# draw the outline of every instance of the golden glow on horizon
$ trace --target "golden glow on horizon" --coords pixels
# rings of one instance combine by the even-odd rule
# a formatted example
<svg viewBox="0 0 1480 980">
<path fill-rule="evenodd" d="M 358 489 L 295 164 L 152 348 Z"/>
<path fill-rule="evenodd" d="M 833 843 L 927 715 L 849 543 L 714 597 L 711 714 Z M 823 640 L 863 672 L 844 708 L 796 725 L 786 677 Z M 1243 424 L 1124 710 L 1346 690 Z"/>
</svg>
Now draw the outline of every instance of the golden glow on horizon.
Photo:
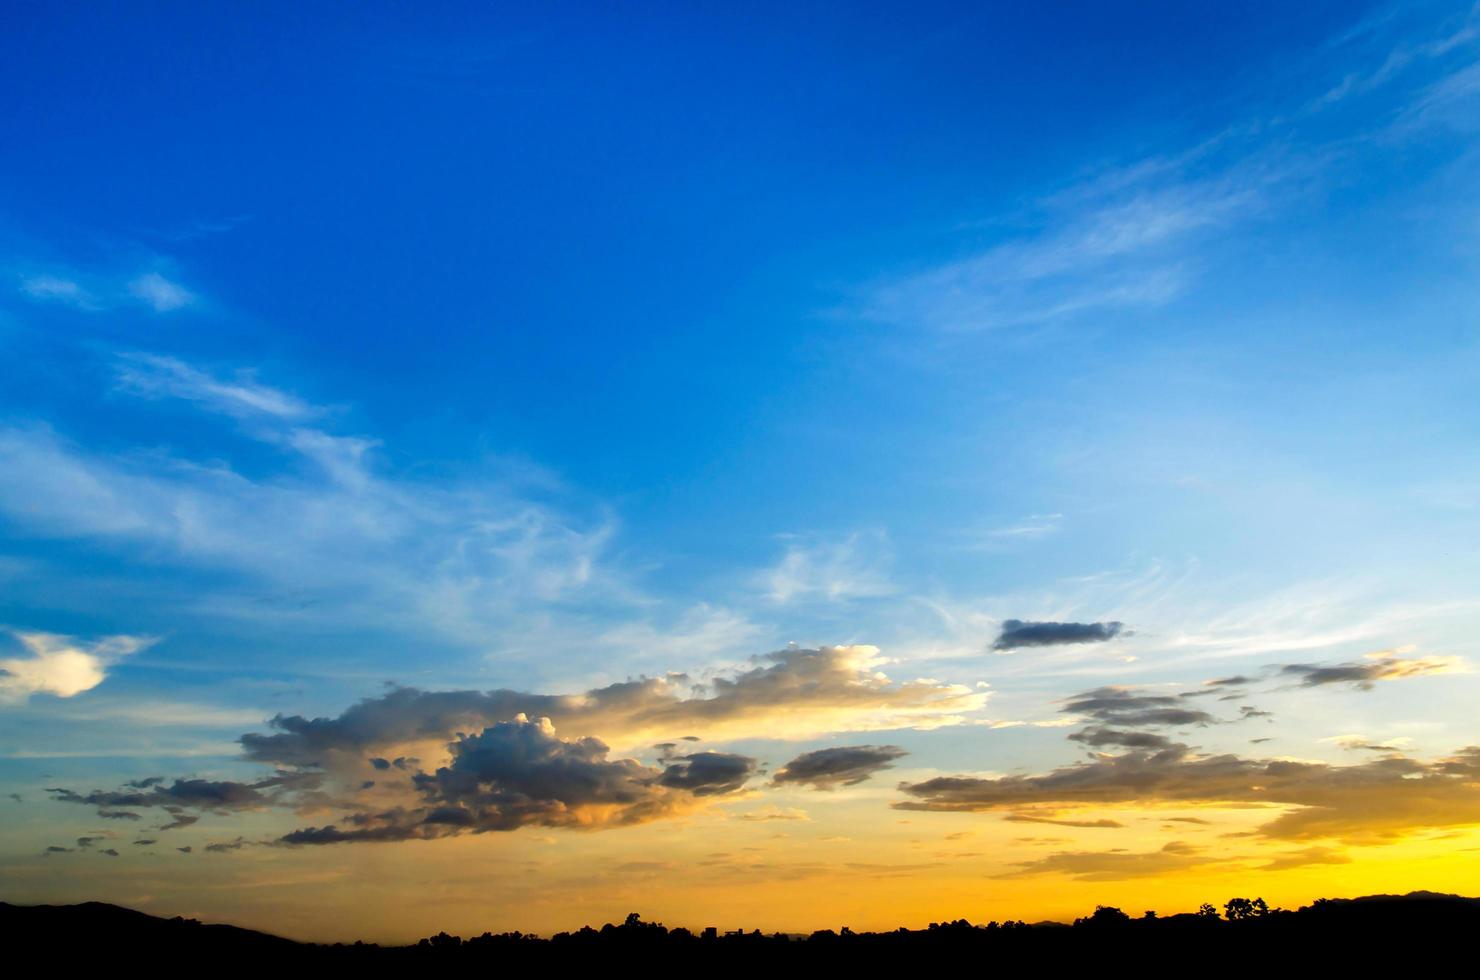
<svg viewBox="0 0 1480 980">
<path fill-rule="evenodd" d="M 545 934 L 620 919 L 632 910 L 668 924 L 804 932 L 820 928 L 884 929 L 963 917 L 973 921 L 1069 919 L 1110 903 L 1136 915 L 1150 908 L 1167 915 L 1238 895 L 1260 895 L 1272 904 L 1292 908 L 1315 898 L 1423 889 L 1472 893 L 1480 889 L 1480 827 L 1416 834 L 1381 845 L 1276 844 L 1246 835 L 1271 816 L 1270 809 L 1122 807 L 1093 812 L 1122 826 L 1092 828 L 1006 821 L 996 815 L 881 812 L 880 792 L 789 795 L 758 806 L 734 805 L 664 822 L 599 833 L 534 830 L 385 845 L 242 849 L 229 855 L 194 854 L 161 868 L 158 858 L 89 864 L 94 897 L 165 914 L 233 922 L 302 939 L 407 941 L 442 930 L 466 935 L 515 929 Z M 74 888 L 38 868 L 11 877 L 15 897 L 38 902 L 71 900 Z M 1033 875 L 1031 863 L 1057 856 L 1053 870 Z M 1077 871 L 1071 856 L 1086 855 Z M 1086 810 L 1071 817 L 1088 823 Z"/>
</svg>

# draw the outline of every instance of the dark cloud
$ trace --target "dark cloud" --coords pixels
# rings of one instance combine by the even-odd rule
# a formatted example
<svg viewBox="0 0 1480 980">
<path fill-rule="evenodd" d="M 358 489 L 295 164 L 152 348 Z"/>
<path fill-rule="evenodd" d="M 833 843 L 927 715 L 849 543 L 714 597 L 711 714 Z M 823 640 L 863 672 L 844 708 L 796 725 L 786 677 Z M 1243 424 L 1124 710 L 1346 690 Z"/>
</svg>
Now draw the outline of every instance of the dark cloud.
<svg viewBox="0 0 1480 980">
<path fill-rule="evenodd" d="M 694 805 L 694 799 L 737 791 L 754 771 L 755 759 L 713 751 L 689 755 L 660 770 L 629 759 L 608 759 L 608 745 L 594 737 L 561 740 L 548 719 L 530 720 L 521 716 L 451 743 L 451 762 L 434 773 L 420 773 L 412 780 L 422 799 L 417 807 L 398 807 L 376 813 L 352 813 L 334 825 L 299 829 L 281 837 L 279 843 L 293 845 L 428 839 L 469 832 L 511 831 L 526 826 L 593 828 L 634 824 L 671 815 Z"/>
<path fill-rule="evenodd" d="M 158 841 L 154 839 L 141 839 L 133 841 L 134 846 L 149 846 L 158 843 Z"/>
<path fill-rule="evenodd" d="M 47 847 L 44 853 L 48 854 L 63 853 L 74 853 L 74 849 L 55 845 Z"/>
<path fill-rule="evenodd" d="M 740 755 L 709 751 L 674 757 L 674 764 L 667 766 L 658 782 L 665 787 L 686 790 L 697 796 L 721 795 L 739 790 L 755 771 L 757 760 Z"/>
<path fill-rule="evenodd" d="M 177 851 L 184 854 L 188 854 L 192 853 L 193 849 L 191 846 L 176 847 Z"/>
<path fill-rule="evenodd" d="M 1245 705 L 1240 707 L 1240 720 L 1244 720 L 1262 717 L 1269 718 L 1274 717 L 1273 712 L 1262 710 L 1250 705 Z"/>
<path fill-rule="evenodd" d="M 1165 736 L 1149 732 L 1142 732 L 1104 727 L 1090 727 L 1070 734 L 1067 738 L 1097 748 L 1112 746 L 1137 749 L 1166 749 L 1178 744 Z"/>
<path fill-rule="evenodd" d="M 1088 643 L 1110 641 L 1122 633 L 1123 624 L 1119 621 L 1086 623 L 1068 622 L 1044 622 L 1009 619 L 1003 622 L 1001 632 L 992 649 L 1003 650 L 1031 647 Z"/>
<path fill-rule="evenodd" d="M 1385 753 L 1401 753 L 1402 749 L 1398 746 L 1380 743 L 1373 743 L 1355 741 L 1343 743 L 1342 747 L 1350 751 L 1369 751 Z"/>
<path fill-rule="evenodd" d="M 1035 815 L 1026 813 L 1014 813 L 1002 818 L 1008 822 L 1045 824 L 1068 827 L 1091 829 L 1115 829 L 1124 828 L 1123 824 L 1111 819 L 1077 820 Z"/>
<path fill-rule="evenodd" d="M 1061 710 L 1066 713 L 1087 716 L 1107 726 L 1118 726 L 1122 728 L 1149 727 L 1177 727 L 1198 726 L 1216 723 L 1216 719 L 1206 711 L 1189 707 L 1181 696 L 1146 694 L 1135 688 L 1102 687 L 1070 697 Z"/>
<path fill-rule="evenodd" d="M 891 767 L 894 761 L 908 754 L 903 748 L 891 745 L 861 745 L 826 748 L 801 754 L 789 762 L 773 776 L 773 781 L 778 784 L 792 783 L 810 785 L 815 789 L 830 790 L 843 786 L 861 783 L 877 772 Z"/>
<path fill-rule="evenodd" d="M 168 785 L 149 779 L 145 788 L 131 787 L 112 791 L 97 790 L 83 794 L 66 788 L 51 787 L 47 790 L 57 801 L 98 807 L 98 816 L 139 820 L 139 814 L 111 809 L 117 807 L 162 807 L 174 817 L 174 821 L 161 830 L 183 825 L 179 812 L 188 809 L 222 811 L 260 808 L 276 804 L 282 795 L 315 787 L 323 777 L 315 773 L 280 771 L 273 776 L 250 783 L 196 779 L 177 779 Z"/>
<path fill-rule="evenodd" d="M 1302 687 L 1315 687 L 1336 684 L 1348 684 L 1360 690 L 1370 690 L 1377 681 L 1407 678 L 1428 674 L 1455 671 L 1460 665 L 1456 659 L 1444 657 L 1404 658 L 1389 656 L 1372 656 L 1362 661 L 1330 665 L 1308 664 L 1291 664 L 1280 667 L 1281 675 L 1298 677 Z"/>
<path fill-rule="evenodd" d="M 1244 759 L 1234 755 L 1194 756 L 1182 746 L 1157 752 L 1136 751 L 1057 769 L 1042 775 L 1015 775 L 996 778 L 942 777 L 900 787 L 912 799 L 894 804 L 898 809 L 946 812 L 995 811 L 1031 806 L 1068 808 L 1093 805 L 1173 803 L 1186 804 L 1277 804 L 1292 808 L 1262 825 L 1257 832 L 1267 838 L 1297 840 L 1326 838 L 1362 841 L 1389 839 L 1412 829 L 1460 826 L 1480 822 L 1480 745 L 1432 763 L 1394 756 L 1350 766 L 1280 760 Z"/>
<path fill-rule="evenodd" d="M 250 846 L 250 842 L 243 838 L 239 837 L 231 841 L 208 843 L 203 850 L 213 853 L 224 853 L 239 850 L 245 847 Z"/>
<path fill-rule="evenodd" d="M 198 822 L 200 817 L 186 813 L 180 806 L 168 805 L 163 808 L 173 818 L 167 823 L 155 829 L 162 831 L 166 831 L 188 827 Z"/>
<path fill-rule="evenodd" d="M 120 856 L 118 850 L 111 848 L 99 850 L 97 853 L 116 858 Z"/>
</svg>

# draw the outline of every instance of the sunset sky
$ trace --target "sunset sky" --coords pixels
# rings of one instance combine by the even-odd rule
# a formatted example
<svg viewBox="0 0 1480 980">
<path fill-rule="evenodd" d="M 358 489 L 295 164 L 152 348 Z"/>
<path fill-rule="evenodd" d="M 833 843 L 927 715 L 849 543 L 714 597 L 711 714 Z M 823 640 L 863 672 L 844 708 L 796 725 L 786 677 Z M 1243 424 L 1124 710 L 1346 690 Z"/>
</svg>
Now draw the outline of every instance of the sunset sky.
<svg viewBox="0 0 1480 980">
<path fill-rule="evenodd" d="M 436 932 L 559 931 L 639 913 L 671 925 L 799 931 L 1081 916 L 1100 903 L 1169 913 L 1248 894 L 1291 908 L 1314 898 L 1424 889 L 1480 894 L 1480 8 L 1459 2 L 865 4 L 7 4 L 0 34 L 0 901 L 104 901 L 315 939 L 404 941 Z"/>
</svg>

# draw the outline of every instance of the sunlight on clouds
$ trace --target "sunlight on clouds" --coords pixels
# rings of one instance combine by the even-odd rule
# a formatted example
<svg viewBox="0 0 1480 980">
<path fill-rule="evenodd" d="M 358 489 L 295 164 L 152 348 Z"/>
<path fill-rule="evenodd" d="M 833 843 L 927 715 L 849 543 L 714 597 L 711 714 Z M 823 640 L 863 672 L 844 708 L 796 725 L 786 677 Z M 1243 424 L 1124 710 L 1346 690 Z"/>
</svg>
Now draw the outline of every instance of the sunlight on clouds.
<svg viewBox="0 0 1480 980">
<path fill-rule="evenodd" d="M 148 638 L 119 635 L 88 642 L 50 633 L 11 631 L 28 653 L 28 657 L 0 659 L 0 702 L 21 702 L 36 694 L 48 694 L 68 699 L 96 687 L 106 679 L 107 668 L 122 658 L 142 650 L 155 641 Z"/>
</svg>

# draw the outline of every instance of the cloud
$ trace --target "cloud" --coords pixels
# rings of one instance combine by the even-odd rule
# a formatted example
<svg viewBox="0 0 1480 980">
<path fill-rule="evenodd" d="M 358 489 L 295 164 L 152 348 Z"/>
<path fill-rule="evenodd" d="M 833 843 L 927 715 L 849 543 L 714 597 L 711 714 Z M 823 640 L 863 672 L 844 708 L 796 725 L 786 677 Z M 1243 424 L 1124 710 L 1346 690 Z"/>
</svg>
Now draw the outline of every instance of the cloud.
<svg viewBox="0 0 1480 980">
<path fill-rule="evenodd" d="M 779 784 L 794 783 L 808 785 L 815 789 L 830 790 L 863 782 L 877 772 L 890 768 L 893 761 L 908 754 L 905 750 L 897 746 L 860 745 L 828 748 L 803 753 L 790 761 L 774 775 L 773 782 Z"/>
<path fill-rule="evenodd" d="M 279 844 L 297 845 L 430 839 L 468 833 L 510 831 L 529 826 L 593 829 L 642 823 L 675 815 L 694 807 L 696 799 L 738 791 L 754 769 L 754 759 L 720 753 L 699 753 L 661 770 L 627 759 L 610 759 L 608 746 L 597 738 L 561 739 L 548 719 L 531 720 L 522 715 L 452 743 L 452 761 L 432 774 L 418 773 L 412 781 L 421 797 L 419 805 L 373 813 L 353 813 L 336 824 L 298 829 L 280 837 Z"/>
<path fill-rule="evenodd" d="M 217 842 L 209 843 L 205 845 L 204 850 L 210 853 L 227 853 L 251 846 L 251 842 L 243 838 L 239 837 L 231 841 Z"/>
<path fill-rule="evenodd" d="M 878 285 L 869 291 L 858 310 L 865 318 L 907 327 L 945 332 L 969 332 L 1052 322 L 1099 310 L 1160 306 L 1175 300 L 1185 289 L 1191 275 L 1187 259 L 1189 245 L 1217 229 L 1249 218 L 1263 208 L 1273 177 L 1256 166 L 1229 165 L 1222 173 L 1199 177 L 1187 175 L 1185 167 L 1169 161 L 1145 161 L 1141 165 L 1111 172 L 1040 203 L 1039 228 L 1025 234 L 1006 238 L 976 254 Z"/>
<path fill-rule="evenodd" d="M 958 724 L 985 705 L 987 694 L 959 685 L 920 680 L 896 682 L 881 673 L 877 648 L 865 646 L 786 649 L 760 657 L 756 666 L 697 686 L 684 674 L 622 682 L 574 695 L 533 694 L 509 690 L 428 692 L 402 687 L 352 706 L 336 718 L 274 717 L 276 733 L 243 735 L 244 753 L 253 761 L 291 765 L 325 765 L 344 757 L 356 765 L 366 756 L 382 757 L 389 747 L 447 740 L 454 732 L 472 730 L 521 715 L 550 718 L 561 730 L 607 738 L 625 745 L 639 745 L 657 738 L 698 735 L 707 738 L 758 737 L 799 738 L 834 732 L 940 727 Z"/>
<path fill-rule="evenodd" d="M 143 786 L 135 783 L 113 791 L 97 790 L 81 793 L 62 787 L 49 787 L 47 791 L 59 802 L 99 807 L 101 815 L 110 815 L 103 811 L 117 807 L 162 808 L 176 819 L 161 830 L 189 825 L 182 823 L 177 811 L 190 809 L 215 811 L 262 809 L 282 802 L 285 796 L 316 788 L 324 778 L 318 772 L 282 772 L 255 782 L 218 781 L 195 778 L 176 779 L 169 783 L 149 781 Z"/>
<path fill-rule="evenodd" d="M 24 277 L 20 286 L 21 292 L 33 300 L 41 302 L 57 302 L 80 310 L 91 311 L 99 309 L 99 304 L 87 289 L 74 280 L 54 275 L 41 274 Z"/>
<path fill-rule="evenodd" d="M 153 399 L 173 398 L 194 402 L 208 409 L 238 418 L 266 417 L 281 420 L 298 420 L 317 414 L 316 409 L 294 395 L 256 382 L 247 376 L 226 382 L 172 357 L 138 353 L 126 353 L 118 356 L 116 375 L 120 389 L 130 394 Z"/>
<path fill-rule="evenodd" d="M 1216 723 L 1216 719 L 1208 712 L 1187 706 L 1183 696 L 1146 694 L 1136 688 L 1120 687 L 1102 687 L 1069 697 L 1061 710 L 1065 713 L 1090 717 L 1108 726 L 1156 726 L 1181 727 Z"/>
<path fill-rule="evenodd" d="M 781 561 L 764 575 L 762 585 L 768 598 L 777 603 L 787 603 L 803 598 L 843 601 L 887 595 L 895 591 L 888 577 L 889 555 L 887 538 L 880 533 L 857 532 L 838 542 L 797 542 L 789 544 Z"/>
<path fill-rule="evenodd" d="M 1001 634 L 992 646 L 997 650 L 1009 650 L 1018 648 L 1101 642 L 1112 640 L 1122 632 L 1123 624 L 1118 622 L 1073 623 L 1047 622 L 1036 622 L 1008 619 L 1003 622 Z"/>
<path fill-rule="evenodd" d="M 719 795 L 738 791 L 756 770 L 756 760 L 747 756 L 710 751 L 672 757 L 674 761 L 665 768 L 658 781 L 662 786 L 687 790 L 698 796 Z"/>
<path fill-rule="evenodd" d="M 1288 852 L 1277 856 L 1257 869 L 1264 871 L 1276 871 L 1316 865 L 1335 865 L 1351 863 L 1351 858 L 1342 850 L 1326 847 L 1315 846 L 1301 850 Z"/>
<path fill-rule="evenodd" d="M 1068 819 L 1046 816 L 1041 816 L 1029 813 L 1013 813 L 1002 818 L 1007 822 L 1044 824 L 1085 829 L 1122 829 L 1125 825 L 1115 820 L 1106 818 L 1085 820 Z"/>
<path fill-rule="evenodd" d="M 35 425 L 0 427 L 0 516 L 28 536 L 106 544 L 112 553 L 132 547 L 157 564 L 224 570 L 242 576 L 242 599 L 229 592 L 187 597 L 220 613 L 261 616 L 265 602 L 274 614 L 330 616 L 383 623 L 485 645 L 491 627 L 539 621 L 541 607 L 579 594 L 594 597 L 628 594 L 601 561 L 614 528 L 605 513 L 587 519 L 563 512 L 545 491 L 537 495 L 515 480 L 427 480 L 387 474 L 374 453 L 375 439 L 335 434 L 305 423 L 324 411 L 244 374 L 224 379 L 170 358 L 135 354 L 119 359 L 119 391 L 141 397 L 179 400 L 243 423 L 237 434 L 275 451 L 264 466 L 259 453 L 249 453 L 252 475 L 235 469 L 216 446 L 208 459 L 176 458 L 158 449 L 132 454 L 90 453 Z"/>
<path fill-rule="evenodd" d="M 1056 769 L 1043 775 L 1016 775 L 993 778 L 944 776 L 900 787 L 912 799 L 893 804 L 897 809 L 942 812 L 987 812 L 1031 805 L 1062 808 L 1113 805 L 1194 804 L 1240 806 L 1262 803 L 1284 807 L 1285 811 L 1259 827 L 1257 833 L 1270 839 L 1295 840 L 1337 839 L 1355 842 L 1392 839 L 1416 829 L 1480 824 L 1480 747 L 1469 747 L 1451 757 L 1428 763 L 1396 756 L 1348 766 L 1274 759 L 1246 759 L 1233 755 L 1196 756 L 1181 746 L 1157 752 L 1132 752 Z"/>
<path fill-rule="evenodd" d="M 1057 531 L 1063 518 L 1063 514 L 1052 513 L 1029 515 L 1017 523 L 994 528 L 987 532 L 987 537 L 993 539 L 1010 539 L 1017 540 L 1044 537 Z"/>
<path fill-rule="evenodd" d="M 67 699 L 96 687 L 106 679 L 108 668 L 122 658 L 142 650 L 155 641 L 149 638 L 124 635 L 113 635 L 89 642 L 51 633 L 10 631 L 28 653 L 28 657 L 0 659 L 0 704 L 21 702 L 36 694 L 48 694 Z"/>
<path fill-rule="evenodd" d="M 1309 664 L 1289 664 L 1279 668 L 1282 675 L 1299 677 L 1301 687 L 1315 687 L 1334 684 L 1349 684 L 1360 690 L 1370 690 L 1377 681 L 1408 678 L 1430 674 L 1464 672 L 1468 666 L 1458 657 L 1402 658 L 1381 652 L 1369 655 L 1365 661 L 1329 665 Z"/>
<path fill-rule="evenodd" d="M 172 819 L 155 829 L 162 831 L 166 831 L 186 828 L 198 822 L 201 817 L 186 813 L 183 807 L 176 805 L 165 805 L 164 809 Z"/>
<path fill-rule="evenodd" d="M 159 313 L 171 312 L 192 304 L 196 298 L 193 293 L 157 272 L 148 272 L 134 279 L 126 285 L 130 295 Z"/>
<path fill-rule="evenodd" d="M 1095 748 L 1113 746 L 1138 749 L 1150 749 L 1157 750 L 1169 748 L 1178 743 L 1165 736 L 1149 732 L 1141 732 L 1096 726 L 1077 731 L 1067 736 L 1070 740 L 1077 741 Z"/>
<path fill-rule="evenodd" d="M 302 828 L 282 837 L 289 844 L 418 839 L 527 826 L 618 827 L 686 812 L 703 802 L 738 792 L 757 770 L 755 758 L 712 750 L 678 754 L 677 745 L 701 736 L 712 738 L 800 738 L 826 732 L 954 725 L 985 704 L 985 693 L 932 681 L 894 682 L 879 671 L 878 651 L 870 647 L 792 648 L 757 658 L 754 666 L 695 685 L 682 675 L 623 682 L 576 695 L 533 694 L 507 690 L 427 692 L 403 688 L 360 702 L 335 718 L 276 717 L 272 734 L 249 733 L 240 739 L 246 760 L 276 767 L 272 775 L 249 782 L 149 777 L 113 790 L 50 789 L 58 801 L 104 808 L 159 808 L 174 818 L 161 829 L 185 826 L 198 813 L 307 808 L 345 811 L 328 825 Z M 904 753 L 893 746 L 866 746 L 794 761 L 792 776 L 815 785 L 855 783 Z M 659 766 L 609 757 L 609 742 L 597 733 L 613 733 L 627 745 L 645 745 L 659 732 L 685 732 L 660 745 Z M 444 760 L 428 773 L 418 758 Z M 416 755 L 393 750 L 414 746 Z"/>
<path fill-rule="evenodd" d="M 1018 863 L 1016 869 L 999 876 L 1003 878 L 1018 878 L 1049 874 L 1061 874 L 1083 881 L 1114 881 L 1171 874 L 1214 863 L 1218 860 L 1188 843 L 1172 841 L 1156 852 L 1133 852 L 1118 850 L 1095 852 L 1060 852 L 1038 859 Z"/>
<path fill-rule="evenodd" d="M 767 805 L 762 807 L 736 815 L 735 819 L 747 822 L 804 821 L 810 821 L 810 816 L 806 811 L 798 808 L 784 808 L 773 805 Z"/>
</svg>

